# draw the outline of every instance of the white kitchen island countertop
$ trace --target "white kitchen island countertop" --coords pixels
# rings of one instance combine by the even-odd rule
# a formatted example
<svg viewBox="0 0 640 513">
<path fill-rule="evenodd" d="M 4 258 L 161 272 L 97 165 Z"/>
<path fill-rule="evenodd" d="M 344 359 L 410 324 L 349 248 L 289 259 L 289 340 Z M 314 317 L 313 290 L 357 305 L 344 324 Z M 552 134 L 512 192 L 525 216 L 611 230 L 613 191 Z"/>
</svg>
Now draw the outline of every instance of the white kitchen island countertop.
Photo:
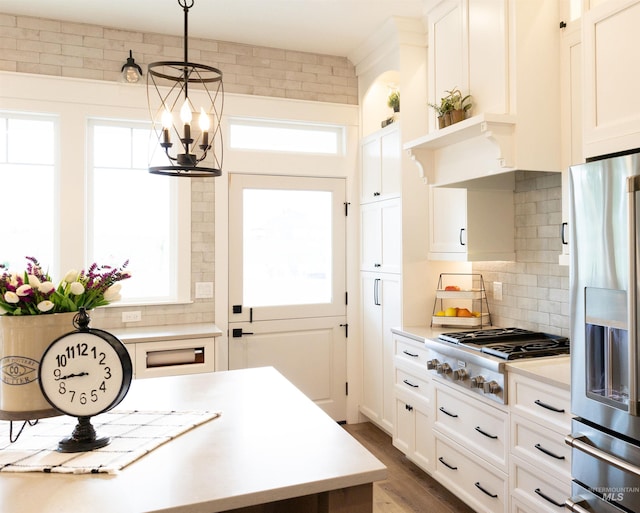
<svg viewBox="0 0 640 513">
<path fill-rule="evenodd" d="M 163 445 L 126 467 L 116 475 L 94 474 L 79 475 L 44 473 L 0 473 L 0 512 L 5 513 L 129 513 L 155 512 L 174 513 L 211 513 L 231 510 L 260 512 L 268 509 L 253 509 L 254 505 L 278 502 L 277 512 L 305 511 L 306 506 L 297 497 L 324 505 L 319 511 L 371 512 L 372 482 L 386 478 L 385 466 L 272 367 L 202 374 L 134 380 L 126 399 L 115 409 L 162 410 L 221 410 L 221 417 L 197 427 Z M 22 436 L 28 436 L 28 426 Z"/>
</svg>

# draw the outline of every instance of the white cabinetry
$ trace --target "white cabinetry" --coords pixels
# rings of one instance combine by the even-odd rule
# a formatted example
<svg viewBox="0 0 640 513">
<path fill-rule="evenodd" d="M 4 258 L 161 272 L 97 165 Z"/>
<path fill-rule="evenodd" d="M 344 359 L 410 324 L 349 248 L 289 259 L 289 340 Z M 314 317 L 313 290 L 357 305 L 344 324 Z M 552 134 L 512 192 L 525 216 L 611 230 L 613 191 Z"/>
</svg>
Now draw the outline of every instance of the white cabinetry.
<svg viewBox="0 0 640 513">
<path fill-rule="evenodd" d="M 509 373 L 509 380 L 511 419 L 511 456 L 510 473 L 512 504 L 512 513 L 552 513 L 563 507 L 564 502 L 571 492 L 571 450 L 564 442 L 564 438 L 571 430 L 570 391 L 514 373 Z"/>
<path fill-rule="evenodd" d="M 430 474 L 434 468 L 434 458 L 435 442 L 432 431 L 433 425 L 433 390 L 431 379 L 426 370 L 426 363 L 428 359 L 428 351 L 423 344 L 414 340 L 394 334 L 393 339 L 395 351 L 395 388 L 396 422 L 393 433 L 393 445 L 406 455 L 408 459 Z"/>
<path fill-rule="evenodd" d="M 429 259 L 434 260 L 465 261 L 496 260 L 515 260 L 514 232 L 514 213 L 513 192 L 508 190 L 465 189 L 441 187 L 430 187 L 430 208 Z"/>
<path fill-rule="evenodd" d="M 381 428 L 390 434 L 393 432 L 395 406 L 393 393 L 394 379 L 393 357 L 394 353 L 391 329 L 401 324 L 400 301 L 400 276 L 392 274 L 361 272 L 361 284 L 363 359 L 363 387 L 360 411 Z"/>
<path fill-rule="evenodd" d="M 640 68 L 624 56 L 640 47 L 640 0 L 609 0 L 598 5 L 585 13 L 583 18 L 584 72 L 584 157 L 591 157 L 638 148 L 640 144 L 640 96 L 632 93 L 640 88 Z M 620 101 L 621 95 L 625 100 Z"/>
<path fill-rule="evenodd" d="M 560 115 L 559 74 L 560 36 L 557 0 L 443 0 L 434 4 L 427 14 L 429 41 L 428 77 L 429 102 L 438 104 L 445 91 L 456 87 L 473 98 L 472 118 L 439 130 L 434 113 L 430 112 L 429 134 L 404 144 L 420 161 L 431 184 L 453 184 L 473 179 L 490 177 L 517 169 L 560 172 Z"/>
<path fill-rule="evenodd" d="M 508 467 L 509 421 L 508 412 L 488 403 L 484 399 L 472 396 L 434 380 L 435 386 L 435 413 L 434 432 L 436 440 L 436 466 L 434 477 L 477 511 L 483 513 L 506 513 L 509 503 Z"/>
<path fill-rule="evenodd" d="M 360 411 L 390 435 L 393 431 L 395 415 L 393 349 L 391 329 L 402 324 L 402 294 L 401 281 L 402 259 L 402 214 L 400 193 L 401 189 L 401 151 L 399 125 L 393 124 L 366 137 L 361 143 L 362 169 L 360 216 L 361 224 L 361 294 L 363 377 Z"/>
</svg>

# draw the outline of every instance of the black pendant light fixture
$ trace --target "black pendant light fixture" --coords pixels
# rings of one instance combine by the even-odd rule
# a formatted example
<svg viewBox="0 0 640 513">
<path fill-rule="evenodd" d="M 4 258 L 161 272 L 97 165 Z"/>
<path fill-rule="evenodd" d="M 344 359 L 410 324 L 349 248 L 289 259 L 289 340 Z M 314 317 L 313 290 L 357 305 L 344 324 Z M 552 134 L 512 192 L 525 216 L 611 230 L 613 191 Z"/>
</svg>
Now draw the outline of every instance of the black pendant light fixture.
<svg viewBox="0 0 640 513">
<path fill-rule="evenodd" d="M 122 66 L 121 71 L 121 78 L 122 82 L 126 83 L 135 84 L 139 82 L 142 76 L 142 70 L 140 66 L 136 64 L 132 54 L 132 50 L 130 50 L 126 63 Z"/>
<path fill-rule="evenodd" d="M 184 12 L 184 61 L 161 61 L 148 64 L 147 93 L 150 115 L 157 140 L 152 142 L 153 146 L 150 157 L 149 173 L 181 177 L 213 177 L 220 176 L 222 171 L 222 142 L 221 121 L 224 98 L 222 73 L 219 69 L 206 65 L 188 62 L 188 11 L 194 4 L 194 0 L 177 0 Z M 197 127 L 191 123 L 197 119 Z M 190 95 L 198 100 L 192 102 Z"/>
</svg>

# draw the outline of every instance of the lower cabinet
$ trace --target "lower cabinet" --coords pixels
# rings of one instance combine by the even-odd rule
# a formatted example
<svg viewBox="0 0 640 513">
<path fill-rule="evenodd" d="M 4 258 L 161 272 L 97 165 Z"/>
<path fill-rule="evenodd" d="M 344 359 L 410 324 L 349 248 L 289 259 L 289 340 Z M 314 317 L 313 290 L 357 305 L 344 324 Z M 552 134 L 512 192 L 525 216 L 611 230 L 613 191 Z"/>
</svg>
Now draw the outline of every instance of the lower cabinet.
<svg viewBox="0 0 640 513">
<path fill-rule="evenodd" d="M 564 503 L 571 493 L 571 449 L 563 442 L 571 427 L 570 390 L 521 374 L 508 372 L 509 405 L 499 405 L 443 382 L 425 369 L 430 357 L 430 350 L 418 340 L 393 333 L 395 417 L 392 443 L 412 461 L 479 513 L 556 513 L 564 509 Z"/>
<path fill-rule="evenodd" d="M 434 429 L 436 449 L 436 469 L 433 476 L 479 513 L 507 513 L 509 505 L 508 453 L 509 443 L 509 416 L 506 409 L 501 409 L 480 398 L 471 395 L 434 380 L 435 400 L 435 416 Z"/>
</svg>

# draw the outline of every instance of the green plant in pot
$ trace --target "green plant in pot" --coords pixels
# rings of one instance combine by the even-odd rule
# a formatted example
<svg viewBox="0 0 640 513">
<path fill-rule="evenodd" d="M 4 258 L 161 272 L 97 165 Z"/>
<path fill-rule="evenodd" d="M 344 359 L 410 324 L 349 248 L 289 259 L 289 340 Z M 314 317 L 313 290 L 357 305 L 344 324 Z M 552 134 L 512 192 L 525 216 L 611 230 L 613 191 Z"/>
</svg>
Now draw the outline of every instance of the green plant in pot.
<svg viewBox="0 0 640 513">
<path fill-rule="evenodd" d="M 453 109 L 453 105 L 449 97 L 442 97 L 440 103 L 440 104 L 429 103 L 428 105 L 435 110 L 437 116 L 439 128 L 444 128 L 450 124 L 450 114 Z"/>
<path fill-rule="evenodd" d="M 387 105 L 391 108 L 393 109 L 394 113 L 396 113 L 400 111 L 400 92 L 396 90 L 393 90 L 389 95 L 387 101 Z"/>
<path fill-rule="evenodd" d="M 471 95 L 463 96 L 461 92 L 457 87 L 449 91 L 444 91 L 449 94 L 447 97 L 451 106 L 451 124 L 456 123 L 465 119 L 468 111 L 472 108 Z"/>
</svg>

